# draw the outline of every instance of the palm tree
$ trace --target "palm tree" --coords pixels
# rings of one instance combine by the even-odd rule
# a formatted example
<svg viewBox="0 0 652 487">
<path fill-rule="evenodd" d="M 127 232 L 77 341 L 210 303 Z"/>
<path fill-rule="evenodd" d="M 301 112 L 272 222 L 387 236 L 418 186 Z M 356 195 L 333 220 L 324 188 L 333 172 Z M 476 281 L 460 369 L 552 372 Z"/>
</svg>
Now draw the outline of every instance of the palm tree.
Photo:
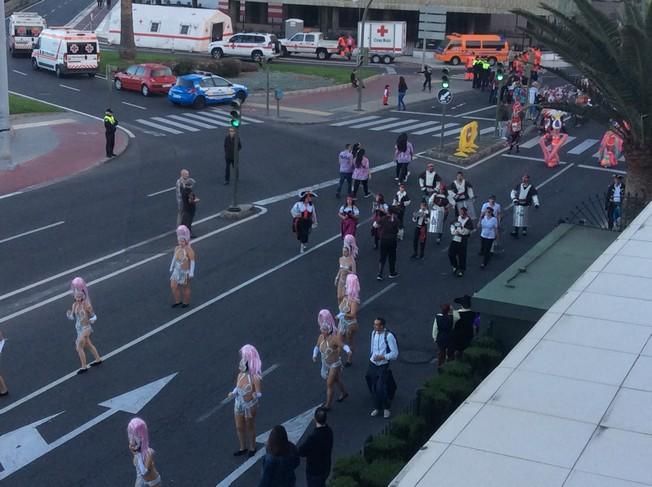
<svg viewBox="0 0 652 487">
<path fill-rule="evenodd" d="M 616 130 L 623 139 L 623 148 L 627 164 L 627 182 L 628 192 L 641 196 L 647 201 L 652 199 L 652 64 L 652 2 L 648 0 L 623 0 L 621 18 L 611 19 L 594 7 L 589 0 L 573 0 L 578 11 L 571 17 L 548 5 L 542 3 L 542 8 L 551 15 L 547 19 L 521 9 L 513 11 L 528 20 L 528 26 L 524 31 L 540 43 L 558 54 L 590 81 L 592 87 L 589 92 L 594 106 L 581 109 L 573 105 L 558 105 L 557 107 L 573 113 L 578 113 L 607 125 L 611 121 L 618 123 Z M 578 78 L 563 70 L 550 70 L 579 87 Z"/>
<path fill-rule="evenodd" d="M 130 60 L 135 59 L 136 51 L 134 38 L 132 0 L 121 0 L 121 29 L 119 54 L 121 59 Z"/>
</svg>

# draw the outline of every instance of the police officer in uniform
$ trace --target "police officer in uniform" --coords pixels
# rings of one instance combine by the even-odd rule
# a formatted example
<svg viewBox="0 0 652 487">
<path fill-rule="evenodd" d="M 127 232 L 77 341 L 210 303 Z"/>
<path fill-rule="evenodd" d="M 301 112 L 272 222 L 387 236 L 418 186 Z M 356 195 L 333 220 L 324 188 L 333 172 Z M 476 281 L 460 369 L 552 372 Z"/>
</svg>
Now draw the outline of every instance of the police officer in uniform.
<svg viewBox="0 0 652 487">
<path fill-rule="evenodd" d="M 107 108 L 104 115 L 103 121 L 104 121 L 106 144 L 106 157 L 115 157 L 116 155 L 114 152 L 115 139 L 115 135 L 117 128 L 118 122 L 110 108 Z"/>
</svg>

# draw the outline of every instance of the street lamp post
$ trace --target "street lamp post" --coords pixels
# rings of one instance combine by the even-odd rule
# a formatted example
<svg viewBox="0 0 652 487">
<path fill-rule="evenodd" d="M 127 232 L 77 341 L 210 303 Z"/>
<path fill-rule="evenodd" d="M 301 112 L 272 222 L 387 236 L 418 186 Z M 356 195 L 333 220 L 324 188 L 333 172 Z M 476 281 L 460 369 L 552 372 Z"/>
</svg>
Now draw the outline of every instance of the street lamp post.
<svg viewBox="0 0 652 487">
<path fill-rule="evenodd" d="M 362 18 L 360 22 L 360 37 L 358 46 L 357 67 L 360 69 L 363 63 L 364 49 L 365 27 L 365 23 L 367 16 L 369 7 L 374 0 L 368 0 L 368 1 L 363 12 Z M 357 92 L 358 96 L 357 103 L 357 111 L 362 111 L 362 88 L 363 90 L 361 79 L 357 85 Z"/>
<path fill-rule="evenodd" d="M 12 169 L 10 130 L 9 98 L 8 87 L 7 49 L 2 46 L 0 54 L 0 170 Z M 5 4 L 1 2 L 0 7 L 0 11 L 2 22 L 0 28 L 0 35 L 5 47 L 6 43 L 5 5 Z"/>
</svg>

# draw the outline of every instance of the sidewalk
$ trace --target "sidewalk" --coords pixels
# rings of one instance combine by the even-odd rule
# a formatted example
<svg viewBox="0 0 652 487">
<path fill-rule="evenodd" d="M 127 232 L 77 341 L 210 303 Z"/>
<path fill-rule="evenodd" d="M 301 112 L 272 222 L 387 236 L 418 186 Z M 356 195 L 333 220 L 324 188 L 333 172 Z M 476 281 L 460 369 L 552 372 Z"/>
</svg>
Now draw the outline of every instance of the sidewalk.
<svg viewBox="0 0 652 487">
<path fill-rule="evenodd" d="M 8 170 L 0 170 L 0 196 L 23 190 L 30 187 L 52 183 L 86 170 L 109 160 L 105 155 L 105 140 L 103 123 L 74 113 L 62 112 L 42 115 L 15 115 L 11 117 L 12 125 L 11 145 L 13 168 Z M 119 155 L 126 150 L 128 143 L 128 136 L 119 129 L 116 134 L 115 154 Z"/>
</svg>

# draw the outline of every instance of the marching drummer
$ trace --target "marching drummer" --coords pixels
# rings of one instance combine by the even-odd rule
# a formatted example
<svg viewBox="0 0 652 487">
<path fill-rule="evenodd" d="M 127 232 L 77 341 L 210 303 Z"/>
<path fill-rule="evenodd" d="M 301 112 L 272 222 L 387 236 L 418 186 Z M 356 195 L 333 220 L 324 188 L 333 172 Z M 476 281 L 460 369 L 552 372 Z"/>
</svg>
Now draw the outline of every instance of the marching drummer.
<svg viewBox="0 0 652 487">
<path fill-rule="evenodd" d="M 447 190 L 443 182 L 440 180 L 435 183 L 434 190 L 430 196 L 428 201 L 428 205 L 430 212 L 430 216 L 428 228 L 428 233 L 436 235 L 436 242 L 439 246 L 441 242 L 444 225 L 449 209 L 449 204 Z"/>
<path fill-rule="evenodd" d="M 522 182 L 515 187 L 510 193 L 513 204 L 513 230 L 510 235 L 518 239 L 520 229 L 523 236 L 527 236 L 528 216 L 530 206 L 534 205 L 535 208 L 538 208 L 540 204 L 536 187 L 531 184 L 529 179 L 529 175 L 525 174 L 522 178 Z"/>
</svg>

